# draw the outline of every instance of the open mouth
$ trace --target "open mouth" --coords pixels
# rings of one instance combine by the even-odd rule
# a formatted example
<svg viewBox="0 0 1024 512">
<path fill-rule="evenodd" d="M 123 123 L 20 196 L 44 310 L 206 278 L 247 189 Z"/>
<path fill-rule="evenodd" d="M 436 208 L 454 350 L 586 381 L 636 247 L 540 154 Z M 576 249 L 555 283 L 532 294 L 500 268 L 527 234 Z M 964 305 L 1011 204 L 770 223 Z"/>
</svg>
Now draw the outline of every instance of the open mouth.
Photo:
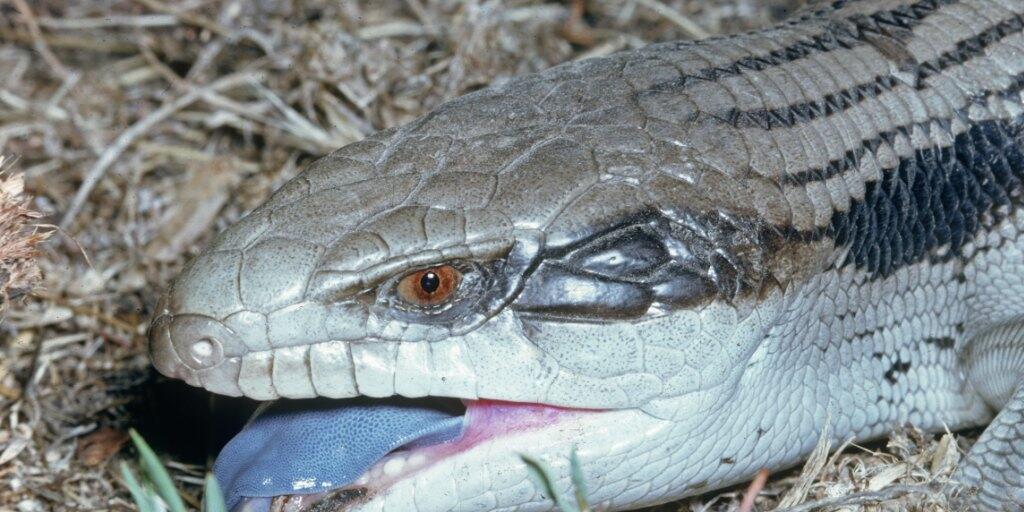
<svg viewBox="0 0 1024 512">
<path fill-rule="evenodd" d="M 218 457 L 214 470 L 232 512 L 313 512 L 321 510 L 337 510 L 368 499 L 399 481 L 408 478 L 438 462 L 496 438 L 554 425 L 571 417 L 601 411 L 563 408 L 538 404 L 435 398 L 373 400 L 361 398 L 349 400 L 281 400 L 264 407 L 225 448 Z"/>
</svg>

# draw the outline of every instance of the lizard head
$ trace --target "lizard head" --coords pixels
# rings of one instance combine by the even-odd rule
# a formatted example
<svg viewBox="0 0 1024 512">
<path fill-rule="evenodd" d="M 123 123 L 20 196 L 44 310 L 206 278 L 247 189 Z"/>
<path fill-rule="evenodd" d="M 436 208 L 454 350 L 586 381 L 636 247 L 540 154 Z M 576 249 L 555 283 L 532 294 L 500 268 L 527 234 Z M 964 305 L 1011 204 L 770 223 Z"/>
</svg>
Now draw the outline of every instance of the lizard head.
<svg viewBox="0 0 1024 512">
<path fill-rule="evenodd" d="M 554 72 L 459 98 L 414 123 L 346 147 L 313 163 L 262 206 L 225 232 L 188 265 L 163 296 L 150 332 L 150 352 L 159 371 L 215 392 L 257 399 L 435 397 L 463 400 L 465 411 L 439 413 L 438 425 L 462 417 L 447 443 L 407 448 L 347 470 L 350 482 L 318 476 L 310 486 L 288 479 L 291 492 L 239 493 L 239 500 L 330 490 L 354 508 L 374 504 L 405 510 L 447 510 L 452 499 L 478 510 L 545 502 L 544 492 L 530 481 L 519 453 L 535 454 L 551 462 L 563 484 L 567 483 L 567 457 L 575 444 L 596 498 L 616 507 L 659 500 L 700 477 L 699 462 L 656 488 L 615 468 L 638 468 L 655 452 L 655 442 L 722 402 L 779 308 L 778 277 L 800 271 L 773 257 L 771 233 L 739 207 L 724 209 L 708 190 L 738 206 L 741 190 L 697 154 L 690 128 L 649 119 L 631 106 L 632 89 L 623 80 L 569 81 L 578 70 L 557 68 Z M 328 421 L 317 415 L 288 439 L 299 442 Z M 409 436 L 397 433 L 384 443 L 389 450 Z M 364 405 L 356 419 L 379 418 Z M 236 456 L 235 473 L 252 460 Z M 366 439 L 351 439 L 356 450 Z"/>
</svg>

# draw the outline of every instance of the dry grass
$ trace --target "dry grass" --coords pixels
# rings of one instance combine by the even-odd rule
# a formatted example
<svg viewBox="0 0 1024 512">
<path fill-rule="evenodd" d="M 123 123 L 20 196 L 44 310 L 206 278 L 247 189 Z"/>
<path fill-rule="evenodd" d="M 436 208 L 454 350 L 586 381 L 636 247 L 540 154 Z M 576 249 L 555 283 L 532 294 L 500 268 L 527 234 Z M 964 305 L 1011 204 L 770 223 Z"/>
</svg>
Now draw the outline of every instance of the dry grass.
<svg viewBox="0 0 1024 512">
<path fill-rule="evenodd" d="M 35 260 L 38 255 L 38 246 L 50 236 L 51 230 L 49 226 L 38 225 L 38 220 L 42 215 L 30 208 L 30 200 L 24 193 L 24 176 L 10 169 L 7 158 L 0 153 L 0 316 L 12 299 L 18 299 L 31 291 L 40 279 L 40 272 Z"/>
<path fill-rule="evenodd" d="M 149 425 L 150 437 L 171 454 L 173 472 L 193 505 L 200 483 L 202 457 L 171 431 L 210 433 L 199 426 L 209 415 L 181 413 L 188 393 L 156 379 L 143 352 L 143 332 L 158 290 L 211 235 L 251 210 L 313 157 L 384 128 L 407 122 L 443 101 L 510 76 L 535 71 L 560 62 L 640 46 L 648 42 L 743 30 L 777 19 L 798 0 L 612 0 L 579 2 L 466 0 L 290 1 L 256 0 L 95 0 L 84 2 L 11 0 L 0 4 L 0 154 L 17 155 L 36 208 L 66 229 L 45 246 L 42 287 L 24 304 L 7 313 L 0 365 L 0 511 L 131 509 L 114 468 L 129 425 Z M 854 505 L 843 510 L 943 509 L 908 491 L 948 475 L 956 443 L 900 433 L 876 453 L 848 447 L 841 456 L 819 460 L 805 472 L 768 480 L 757 509 L 867 492 L 884 499 L 882 505 Z M 742 489 L 669 506 L 661 510 L 731 510 L 738 506 Z M 168 385 L 177 398 L 166 401 Z"/>
</svg>

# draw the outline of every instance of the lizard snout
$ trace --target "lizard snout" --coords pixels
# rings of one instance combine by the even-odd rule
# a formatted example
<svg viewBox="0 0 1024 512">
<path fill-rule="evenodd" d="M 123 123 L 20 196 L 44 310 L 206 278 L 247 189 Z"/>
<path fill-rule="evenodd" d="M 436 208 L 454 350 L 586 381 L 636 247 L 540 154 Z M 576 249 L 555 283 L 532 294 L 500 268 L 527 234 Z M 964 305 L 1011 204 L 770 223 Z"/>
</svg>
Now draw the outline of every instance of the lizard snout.
<svg viewBox="0 0 1024 512">
<path fill-rule="evenodd" d="M 164 313 L 153 322 L 148 335 L 150 356 L 157 369 L 166 376 L 181 379 L 195 386 L 202 386 L 215 392 L 236 396 L 241 394 L 237 381 L 241 357 L 247 350 L 239 337 L 222 323 L 212 318 L 196 314 L 176 315 Z"/>
</svg>

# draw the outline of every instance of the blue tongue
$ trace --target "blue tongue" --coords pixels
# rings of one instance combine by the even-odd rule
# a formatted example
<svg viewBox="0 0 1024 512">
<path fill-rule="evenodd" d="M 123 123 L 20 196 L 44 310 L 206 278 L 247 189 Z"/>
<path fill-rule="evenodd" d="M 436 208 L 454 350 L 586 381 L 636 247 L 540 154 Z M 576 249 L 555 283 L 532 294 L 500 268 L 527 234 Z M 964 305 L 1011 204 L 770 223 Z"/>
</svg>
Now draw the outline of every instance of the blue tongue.
<svg viewBox="0 0 1024 512">
<path fill-rule="evenodd" d="M 391 451 L 404 446 L 425 446 L 454 440 L 462 434 L 463 416 L 423 403 L 346 401 L 317 399 L 313 400 L 279 400 L 258 413 L 220 452 L 214 465 L 214 473 L 224 492 L 229 511 L 246 498 L 266 498 L 282 495 L 319 493 L 342 487 L 352 482 Z"/>
</svg>

